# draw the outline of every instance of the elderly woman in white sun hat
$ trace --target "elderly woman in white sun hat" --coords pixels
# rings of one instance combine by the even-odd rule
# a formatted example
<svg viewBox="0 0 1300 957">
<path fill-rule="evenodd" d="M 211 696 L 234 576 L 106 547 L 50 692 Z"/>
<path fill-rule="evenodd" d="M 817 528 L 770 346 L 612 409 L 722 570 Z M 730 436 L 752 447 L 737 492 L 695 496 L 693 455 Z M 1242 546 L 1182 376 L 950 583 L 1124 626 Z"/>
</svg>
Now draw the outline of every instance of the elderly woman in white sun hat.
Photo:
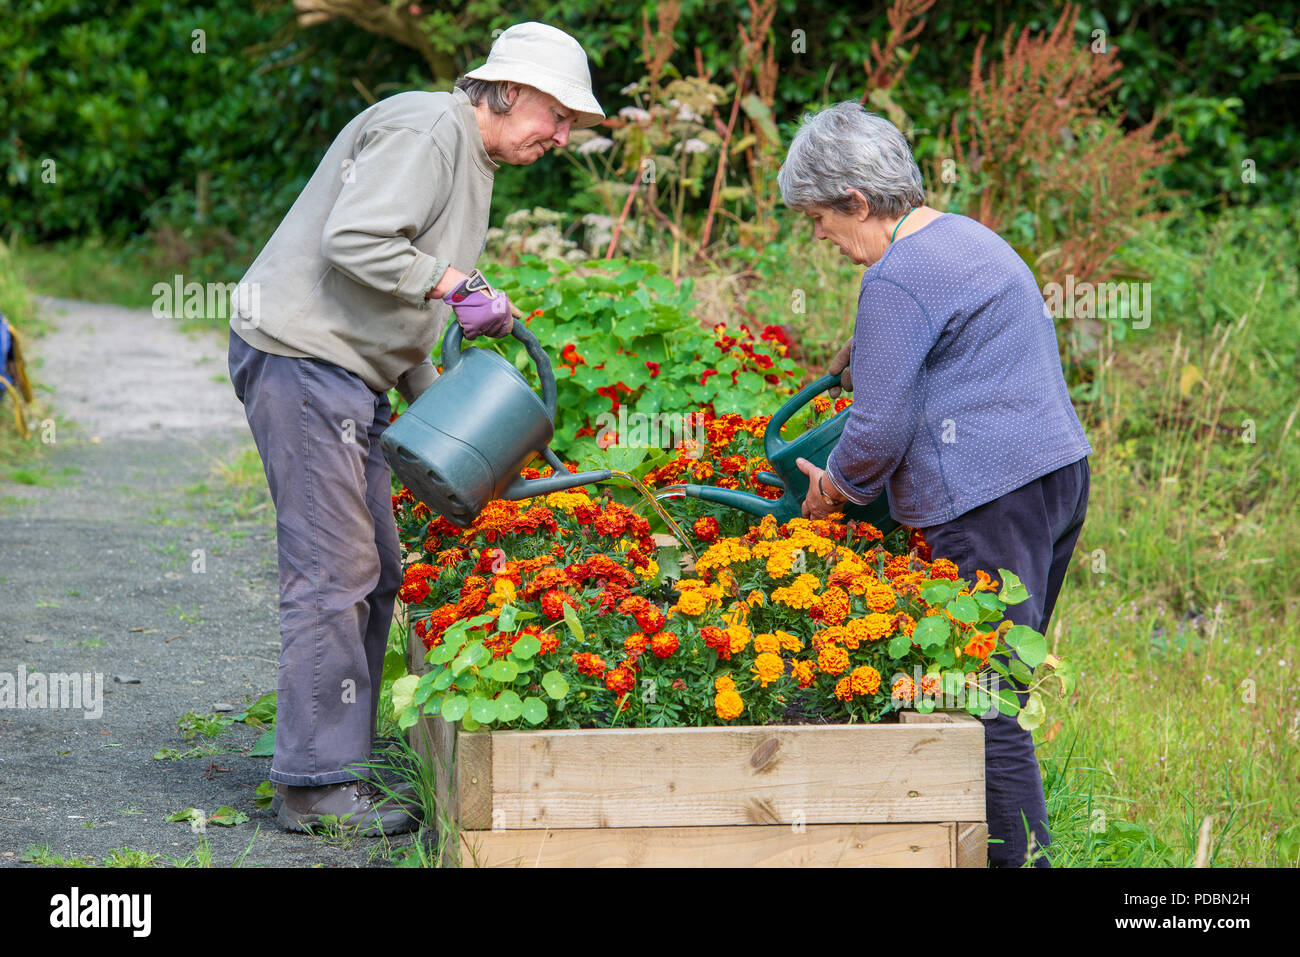
<svg viewBox="0 0 1300 957">
<path fill-rule="evenodd" d="M 486 64 L 460 78 L 452 92 L 405 92 L 383 100 L 358 115 L 338 135 L 302 193 L 243 278 L 233 299 L 229 354 L 229 371 L 261 456 L 277 514 L 280 645 L 276 744 L 269 778 L 277 784 L 276 812 L 283 827 L 301 831 L 332 814 L 370 835 L 410 830 L 417 822 L 400 803 L 384 799 L 365 765 L 372 753 L 381 671 L 401 569 L 388 469 L 378 441 L 391 416 L 387 391 L 394 386 L 410 402 L 436 377 L 428 356 L 452 312 L 468 337 L 506 335 L 512 327 L 511 302 L 475 269 L 487 232 L 494 173 L 501 163 L 526 166 L 568 141 L 570 129 L 594 126 L 605 116 L 592 92 L 586 54 L 576 40 L 555 27 L 530 22 L 511 26 L 493 43 Z"/>
</svg>

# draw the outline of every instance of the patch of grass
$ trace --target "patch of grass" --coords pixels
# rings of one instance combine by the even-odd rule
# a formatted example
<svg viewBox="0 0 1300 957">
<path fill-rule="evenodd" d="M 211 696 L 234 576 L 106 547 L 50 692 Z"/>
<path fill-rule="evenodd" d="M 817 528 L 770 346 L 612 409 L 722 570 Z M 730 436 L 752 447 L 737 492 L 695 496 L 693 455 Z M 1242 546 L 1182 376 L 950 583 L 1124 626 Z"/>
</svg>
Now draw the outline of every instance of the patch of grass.
<svg viewBox="0 0 1300 957">
<path fill-rule="evenodd" d="M 103 861 L 102 867 L 129 868 L 142 868 L 156 866 L 157 862 L 161 860 L 161 855 L 147 852 L 127 847 L 122 847 L 112 851 Z"/>
<path fill-rule="evenodd" d="M 154 298 L 152 288 L 155 282 L 169 280 L 153 273 L 144 256 L 91 237 L 37 245 L 15 244 L 14 257 L 23 280 L 35 293 L 55 297 L 116 304 L 131 307 L 151 307 Z M 94 276 L 94 282 L 87 282 L 87 276 Z"/>
<path fill-rule="evenodd" d="M 183 738 L 188 741 L 192 741 L 197 737 L 214 738 L 225 732 L 229 727 L 235 723 L 233 718 L 214 713 L 210 715 L 201 715 L 193 711 L 189 711 L 178 719 L 177 723 Z"/>
<path fill-rule="evenodd" d="M 54 854 L 49 843 L 42 844 L 30 844 L 26 852 L 19 858 L 20 862 L 50 867 L 64 867 L 85 868 L 98 866 L 96 859 L 92 857 L 80 857 L 76 856 L 66 857 Z"/>
<path fill-rule="evenodd" d="M 227 459 L 214 461 L 209 477 L 184 489 L 192 507 L 219 511 L 222 517 L 215 527 L 228 534 L 234 533 L 222 522 L 258 520 L 274 522 L 274 509 L 261 458 L 255 446 L 248 442 Z"/>
<path fill-rule="evenodd" d="M 1207 866 L 1294 866 L 1291 836 L 1300 830 L 1300 704 L 1295 675 L 1300 663 L 1300 591 L 1291 572 L 1300 559 L 1300 388 L 1300 285 L 1292 237 L 1274 236 L 1268 211 L 1250 210 L 1170 231 L 1149 231 L 1129 244 L 1138 266 L 1150 274 L 1154 307 L 1151 328 L 1101 342 L 1093 397 L 1080 410 L 1094 452 L 1089 512 L 1051 625 L 1053 652 L 1074 658 L 1080 686 L 1068 704 L 1056 707 L 1037 733 L 1054 840 L 1048 856 L 1065 866 L 1192 866 L 1200 857 Z"/>
</svg>

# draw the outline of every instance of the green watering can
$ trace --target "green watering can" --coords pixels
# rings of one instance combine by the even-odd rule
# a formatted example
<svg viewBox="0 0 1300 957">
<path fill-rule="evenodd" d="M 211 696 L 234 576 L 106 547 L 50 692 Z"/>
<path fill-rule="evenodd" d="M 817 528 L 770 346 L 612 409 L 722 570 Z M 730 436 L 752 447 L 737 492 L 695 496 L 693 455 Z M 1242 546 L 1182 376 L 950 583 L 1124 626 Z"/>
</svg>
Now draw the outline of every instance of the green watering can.
<svg viewBox="0 0 1300 957">
<path fill-rule="evenodd" d="M 453 318 L 448 324 L 442 347 L 443 373 L 381 434 L 381 448 L 393 471 L 417 499 L 460 528 L 468 528 L 487 503 L 495 498 L 522 499 L 610 479 L 609 469 L 571 474 L 548 446 L 553 437 L 556 406 L 556 382 L 549 358 L 536 338 L 518 318 L 513 323 L 512 335 L 521 342 L 537 367 L 543 392 L 540 399 L 512 364 L 494 351 L 477 348 L 462 350 L 463 329 Z M 518 473 L 538 453 L 554 468 L 553 476 L 525 481 Z"/>
<path fill-rule="evenodd" d="M 847 423 L 850 410 L 845 409 L 791 441 L 781 439 L 780 430 L 794 415 L 814 398 L 840 383 L 839 375 L 825 375 L 802 389 L 785 403 L 770 420 L 764 435 L 765 455 L 776 472 L 759 472 L 754 477 L 760 482 L 784 490 L 781 498 L 772 500 L 748 493 L 706 485 L 688 484 L 680 487 L 683 494 L 737 509 L 758 516 L 771 514 L 781 523 L 802 516 L 802 503 L 808 492 L 808 477 L 797 467 L 796 460 L 802 457 L 823 470 Z M 886 495 L 882 493 L 876 500 L 866 505 L 846 504 L 842 509 L 846 519 L 871 523 L 885 534 L 899 526 L 891 519 Z"/>
</svg>

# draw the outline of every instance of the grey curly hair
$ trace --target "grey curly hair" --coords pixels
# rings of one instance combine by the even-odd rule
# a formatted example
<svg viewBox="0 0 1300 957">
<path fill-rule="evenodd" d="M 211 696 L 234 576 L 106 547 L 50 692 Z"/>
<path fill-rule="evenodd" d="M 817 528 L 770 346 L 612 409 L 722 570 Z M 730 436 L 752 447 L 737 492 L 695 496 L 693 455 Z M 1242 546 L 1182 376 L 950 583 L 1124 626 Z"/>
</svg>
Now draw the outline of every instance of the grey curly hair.
<svg viewBox="0 0 1300 957">
<path fill-rule="evenodd" d="M 844 101 L 814 114 L 806 114 L 778 174 L 778 184 L 787 207 L 802 211 L 813 206 L 828 207 L 843 214 L 855 211 L 856 199 L 844 191 L 848 188 L 858 189 L 865 197 L 872 214 L 893 218 L 925 203 L 923 180 L 906 139 L 896 126 L 884 118 L 863 109 L 857 101 Z"/>
<path fill-rule="evenodd" d="M 507 95 L 508 89 L 511 85 L 522 87 L 523 85 L 513 81 L 484 80 L 462 76 L 455 81 L 455 87 L 464 91 L 473 105 L 477 105 L 485 100 L 489 109 L 494 113 L 503 114 L 508 113 L 511 108 L 511 102 Z"/>
</svg>

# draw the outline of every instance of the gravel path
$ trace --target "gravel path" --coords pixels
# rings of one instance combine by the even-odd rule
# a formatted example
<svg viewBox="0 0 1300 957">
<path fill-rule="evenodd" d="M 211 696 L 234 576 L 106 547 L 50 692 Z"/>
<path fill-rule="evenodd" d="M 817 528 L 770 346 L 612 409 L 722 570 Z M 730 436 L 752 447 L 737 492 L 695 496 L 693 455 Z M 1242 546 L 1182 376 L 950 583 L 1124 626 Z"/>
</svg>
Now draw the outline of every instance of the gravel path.
<svg viewBox="0 0 1300 957">
<path fill-rule="evenodd" d="M 78 709 L 0 707 L 0 865 L 17 866 L 32 845 L 47 845 L 53 855 L 102 860 L 121 847 L 158 855 L 160 864 L 192 854 L 204 839 L 186 824 L 164 822 L 167 815 L 193 806 L 206 812 L 228 804 L 250 818 L 238 827 L 206 829 L 214 866 L 229 866 L 247 849 L 244 865 L 362 865 L 381 862 L 411 837 L 334 842 L 281 831 L 270 814 L 255 807 L 254 791 L 269 773 L 269 760 L 246 756 L 260 733 L 239 723 L 215 739 L 184 740 L 176 720 L 191 711 L 208 716 L 219 703 L 236 709 L 274 689 L 279 647 L 274 519 L 270 505 L 251 517 L 235 518 L 221 495 L 194 489 L 201 482 L 214 489 L 213 468 L 253 446 L 245 419 L 226 374 L 226 335 L 212 330 L 188 335 L 146 311 L 61 300 L 40 299 L 55 329 L 34 343 L 37 379 L 52 390 L 56 440 L 42 467 L 57 483 L 51 487 L 14 485 L 0 469 L 0 703 L 6 675 L 102 674 L 102 716 L 88 718 L 86 702 Z M 154 760 L 161 748 L 185 751 L 205 742 L 221 753 L 179 760 Z"/>
</svg>

